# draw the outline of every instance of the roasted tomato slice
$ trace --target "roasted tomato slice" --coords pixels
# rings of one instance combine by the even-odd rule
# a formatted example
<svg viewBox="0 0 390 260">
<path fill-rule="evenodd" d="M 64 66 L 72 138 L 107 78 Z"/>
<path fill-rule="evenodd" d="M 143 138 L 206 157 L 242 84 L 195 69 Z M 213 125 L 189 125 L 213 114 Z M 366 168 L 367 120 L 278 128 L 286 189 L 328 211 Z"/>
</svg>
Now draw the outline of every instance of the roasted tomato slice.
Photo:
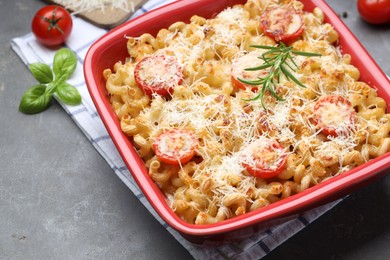
<svg viewBox="0 0 390 260">
<path fill-rule="evenodd" d="M 257 90 L 257 86 L 246 84 L 239 80 L 240 79 L 249 81 L 253 80 L 257 80 L 267 75 L 269 70 L 266 69 L 250 71 L 244 70 L 248 68 L 253 68 L 253 67 L 262 65 L 262 60 L 258 58 L 262 54 L 259 52 L 250 52 L 246 54 L 237 58 L 232 61 L 231 74 L 231 79 L 234 87 L 245 90 L 246 88 L 250 88 L 253 90 Z"/>
<path fill-rule="evenodd" d="M 242 160 L 242 164 L 248 172 L 252 176 L 264 178 L 270 178 L 274 177 L 278 175 L 284 170 L 286 163 L 287 156 L 287 152 L 278 141 L 267 138 L 263 138 L 257 140 L 248 146 L 245 150 L 243 154 Z"/>
<path fill-rule="evenodd" d="M 337 95 L 328 96 L 322 97 L 316 101 L 313 112 L 313 118 L 316 125 L 318 129 L 322 129 L 322 132 L 327 135 L 336 136 L 340 134 L 346 133 L 348 130 L 352 129 L 357 120 L 356 112 L 353 108 L 349 100 L 343 96 Z"/>
<path fill-rule="evenodd" d="M 298 38 L 303 32 L 303 19 L 301 13 L 290 7 L 279 7 L 270 9 L 264 12 L 260 18 L 261 26 L 263 30 L 264 34 L 272 38 L 276 41 L 281 41 L 287 43 L 292 41 Z"/>
<path fill-rule="evenodd" d="M 191 160 L 196 153 L 196 150 L 198 146 L 198 141 L 195 136 L 195 135 L 191 130 L 179 129 L 174 128 L 164 132 L 157 136 L 152 145 L 152 147 L 157 157 L 162 161 L 168 164 L 173 164 L 177 165 L 179 164 L 183 164 Z"/>
<path fill-rule="evenodd" d="M 145 93 L 149 95 L 156 93 L 163 96 L 167 96 L 173 92 L 174 87 L 181 84 L 183 79 L 182 71 L 175 57 L 161 54 L 156 55 L 148 56 L 139 61 L 135 68 L 134 72 L 134 76 L 135 80 L 140 88 L 142 88 Z"/>
</svg>

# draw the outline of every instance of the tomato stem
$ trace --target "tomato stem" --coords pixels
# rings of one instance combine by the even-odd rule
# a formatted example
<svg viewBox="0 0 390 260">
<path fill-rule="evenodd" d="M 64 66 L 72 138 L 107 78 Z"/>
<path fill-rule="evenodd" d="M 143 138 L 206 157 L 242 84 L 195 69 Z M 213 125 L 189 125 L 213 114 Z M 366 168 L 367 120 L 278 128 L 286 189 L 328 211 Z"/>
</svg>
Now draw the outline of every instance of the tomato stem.
<svg viewBox="0 0 390 260">
<path fill-rule="evenodd" d="M 57 9 L 57 7 L 53 10 L 51 19 L 48 18 L 43 16 L 37 16 L 46 22 L 50 24 L 49 25 L 47 29 L 47 31 L 51 31 L 54 27 L 55 28 L 62 34 L 64 34 L 64 32 L 58 25 L 59 21 L 63 18 L 61 17 L 56 20 L 55 18 Z"/>
</svg>

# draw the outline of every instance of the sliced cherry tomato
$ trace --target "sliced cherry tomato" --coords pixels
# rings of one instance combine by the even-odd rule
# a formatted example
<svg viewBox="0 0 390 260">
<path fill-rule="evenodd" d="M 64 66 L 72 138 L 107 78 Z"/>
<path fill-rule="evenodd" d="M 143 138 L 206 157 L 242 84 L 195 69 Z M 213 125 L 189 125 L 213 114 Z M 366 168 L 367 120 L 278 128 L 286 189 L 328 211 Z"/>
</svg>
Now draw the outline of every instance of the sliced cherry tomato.
<svg viewBox="0 0 390 260">
<path fill-rule="evenodd" d="M 382 24 L 390 22 L 390 0 L 358 0 L 357 5 L 358 11 L 363 19 L 369 23 L 374 24 Z"/>
<path fill-rule="evenodd" d="M 51 47 L 59 45 L 65 42 L 68 38 L 72 30 L 73 24 L 72 18 L 67 10 L 59 6 L 54 5 L 50 5 L 42 8 L 36 13 L 32 21 L 32 31 L 38 41 L 43 44 Z"/>
<path fill-rule="evenodd" d="M 342 96 L 336 95 L 322 97 L 317 100 L 314 106 L 313 116 L 314 122 L 318 129 L 322 129 L 322 132 L 327 135 L 336 136 L 347 131 L 352 128 L 357 121 L 356 111 L 353 108 L 349 100 Z"/>
<path fill-rule="evenodd" d="M 299 37 L 303 32 L 303 19 L 301 13 L 290 7 L 279 7 L 270 9 L 263 13 L 260 18 L 261 26 L 263 30 L 264 34 L 272 38 L 276 41 L 281 41 L 285 43 L 291 42 Z"/>
<path fill-rule="evenodd" d="M 269 70 L 265 69 L 261 70 L 250 71 L 246 71 L 245 69 L 253 67 L 262 65 L 262 60 L 258 58 L 262 54 L 258 52 L 250 52 L 233 60 L 231 70 L 231 79 L 234 87 L 245 90 L 246 88 L 250 88 L 253 90 L 257 90 L 257 87 L 252 85 L 246 84 L 239 80 L 240 79 L 251 81 L 249 80 L 256 80 L 267 75 Z"/>
<path fill-rule="evenodd" d="M 265 138 L 259 139 L 254 142 L 247 147 L 243 156 L 242 164 L 251 175 L 256 177 L 267 178 L 271 178 L 276 176 L 281 173 L 284 169 L 286 164 L 287 157 L 287 153 L 280 143 L 275 140 Z"/>
<path fill-rule="evenodd" d="M 198 141 L 195 136 L 195 135 L 191 130 L 179 129 L 174 128 L 166 131 L 161 134 L 157 136 L 152 145 L 152 147 L 157 157 L 162 161 L 168 164 L 175 164 L 173 165 L 183 164 L 189 161 L 193 158 L 196 153 L 196 150 L 198 146 Z"/>
<path fill-rule="evenodd" d="M 161 54 L 156 55 L 148 56 L 142 59 L 136 66 L 134 72 L 134 76 L 137 83 L 139 87 L 143 89 L 146 94 L 151 95 L 154 93 L 164 96 L 166 96 L 173 92 L 174 87 L 182 83 L 183 77 L 182 71 L 175 57 Z"/>
</svg>

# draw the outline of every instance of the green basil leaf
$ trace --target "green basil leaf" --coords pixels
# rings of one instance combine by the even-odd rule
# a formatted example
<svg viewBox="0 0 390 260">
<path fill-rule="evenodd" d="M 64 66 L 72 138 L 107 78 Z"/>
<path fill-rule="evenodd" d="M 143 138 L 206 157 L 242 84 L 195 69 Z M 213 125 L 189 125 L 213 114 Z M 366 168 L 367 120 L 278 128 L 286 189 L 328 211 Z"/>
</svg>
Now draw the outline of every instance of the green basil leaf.
<svg viewBox="0 0 390 260">
<path fill-rule="evenodd" d="M 37 81 L 44 84 L 49 83 L 53 81 L 53 74 L 51 69 L 47 64 L 41 63 L 31 63 L 29 66 L 30 71 Z"/>
<path fill-rule="evenodd" d="M 66 104 L 71 105 L 78 105 L 80 104 L 82 100 L 81 96 L 78 91 L 75 87 L 67 83 L 63 83 L 59 85 L 58 84 L 56 93 L 58 98 L 63 102 Z"/>
<path fill-rule="evenodd" d="M 63 48 L 56 52 L 56 53 L 54 57 L 53 65 L 53 69 L 55 76 L 55 81 L 59 83 L 61 83 L 67 80 L 72 73 L 74 72 L 77 65 L 77 58 L 75 54 L 70 49 L 66 48 Z"/>
<path fill-rule="evenodd" d="M 51 82 L 47 84 L 46 87 L 45 94 L 49 95 L 53 95 L 56 91 L 57 90 L 57 86 L 56 82 Z"/>
<path fill-rule="evenodd" d="M 52 96 L 45 93 L 46 87 L 45 85 L 40 84 L 29 88 L 23 95 L 19 106 L 19 111 L 20 111 L 27 114 L 33 114 L 41 112 L 47 108 L 50 103 L 51 99 Z"/>
</svg>

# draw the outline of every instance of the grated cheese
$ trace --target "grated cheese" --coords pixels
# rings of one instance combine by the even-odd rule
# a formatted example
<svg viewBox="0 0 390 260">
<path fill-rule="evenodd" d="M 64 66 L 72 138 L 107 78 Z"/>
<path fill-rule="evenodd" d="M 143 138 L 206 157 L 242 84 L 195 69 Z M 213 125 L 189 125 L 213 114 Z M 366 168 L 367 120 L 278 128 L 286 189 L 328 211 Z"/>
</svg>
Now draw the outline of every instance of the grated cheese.
<svg viewBox="0 0 390 260">
<path fill-rule="evenodd" d="M 127 12 L 133 12 L 135 11 L 134 2 L 131 0 L 58 0 L 57 3 L 62 5 L 66 8 L 68 9 L 75 10 L 74 14 L 75 13 L 86 12 L 96 11 L 94 10 L 99 10 L 104 13 L 104 12 L 106 8 L 110 8 L 111 10 L 115 9 L 119 9 L 124 11 Z"/>
</svg>

